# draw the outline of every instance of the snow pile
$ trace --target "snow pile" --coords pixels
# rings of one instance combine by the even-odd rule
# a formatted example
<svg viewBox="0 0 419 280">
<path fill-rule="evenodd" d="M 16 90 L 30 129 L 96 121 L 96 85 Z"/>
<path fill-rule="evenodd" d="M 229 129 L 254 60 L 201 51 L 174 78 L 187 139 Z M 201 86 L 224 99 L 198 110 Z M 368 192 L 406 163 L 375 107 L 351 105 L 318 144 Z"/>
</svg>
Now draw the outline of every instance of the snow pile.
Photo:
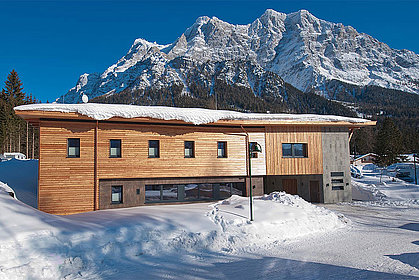
<svg viewBox="0 0 419 280">
<path fill-rule="evenodd" d="M 352 192 L 353 200 L 357 200 L 356 204 L 365 204 L 381 206 L 398 206 L 419 207 L 419 185 L 411 184 L 399 179 L 385 175 L 380 176 L 378 173 L 364 173 L 365 176 L 361 178 L 352 178 Z"/>
<path fill-rule="evenodd" d="M 214 110 L 198 108 L 184 108 L 157 106 L 144 106 L 113 104 L 99 104 L 95 103 L 81 104 L 65 104 L 52 103 L 48 104 L 31 104 L 18 106 L 14 108 L 17 111 L 43 111 L 71 113 L 76 113 L 98 120 L 106 120 L 113 117 L 130 118 L 148 118 L 166 120 L 179 120 L 197 125 L 217 122 L 220 120 L 261 120 L 266 121 L 303 122 L 338 122 L 361 123 L 368 122 L 369 120 L 358 118 L 353 118 L 329 115 L 301 114 L 272 114 L 250 113 L 243 113 L 234 111 L 220 110 Z"/>
<path fill-rule="evenodd" d="M 344 217 L 322 207 L 315 206 L 296 195 L 291 195 L 284 192 L 275 192 L 265 196 L 254 198 L 254 222 L 250 223 L 248 220 L 249 212 L 249 199 L 235 195 L 228 199 L 213 205 L 213 210 L 209 213 L 209 217 L 217 224 L 221 226 L 224 235 L 234 243 L 229 245 L 228 249 L 233 250 L 240 249 L 240 244 L 252 244 L 259 247 L 264 246 L 271 246 L 278 243 L 308 235 L 327 232 L 344 227 L 348 220 Z"/>
<path fill-rule="evenodd" d="M 256 251 L 263 247 L 271 250 L 279 243 L 309 235 L 326 233 L 344 227 L 347 222 L 345 218 L 323 208 L 314 206 L 300 198 L 283 193 L 277 193 L 254 199 L 255 222 L 248 222 L 248 198 L 234 196 L 222 202 L 213 204 L 205 203 L 182 205 L 163 205 L 99 211 L 67 216 L 56 216 L 44 213 L 30 207 L 0 191 L 0 279 L 96 279 L 106 277 L 106 273 L 115 274 L 115 267 L 124 267 L 128 263 L 143 265 L 149 265 L 155 261 L 162 262 L 180 252 L 187 252 L 198 255 Z"/>
<path fill-rule="evenodd" d="M 35 208 L 37 207 L 37 197 L 38 175 L 38 160 L 25 160 L 11 159 L 11 160 L 0 162 L 0 181 L 8 184 L 12 188 L 18 199 L 26 204 L 31 206 Z"/>
</svg>

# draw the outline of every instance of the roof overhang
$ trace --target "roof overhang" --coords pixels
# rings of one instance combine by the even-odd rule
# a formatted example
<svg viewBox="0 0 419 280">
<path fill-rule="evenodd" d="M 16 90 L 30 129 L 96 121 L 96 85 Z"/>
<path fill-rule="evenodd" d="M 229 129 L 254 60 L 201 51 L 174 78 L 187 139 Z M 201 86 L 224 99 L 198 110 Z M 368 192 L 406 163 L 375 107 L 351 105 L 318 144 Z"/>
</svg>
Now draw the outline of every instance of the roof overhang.
<svg viewBox="0 0 419 280">
<path fill-rule="evenodd" d="M 206 124 L 209 125 L 232 126 L 292 126 L 324 126 L 356 128 L 368 126 L 375 126 L 377 121 L 369 121 L 356 123 L 345 121 L 312 121 L 282 120 L 218 120 L 218 121 Z M 74 112 L 60 112 L 52 111 L 30 110 L 15 110 L 16 114 L 33 125 L 38 126 L 41 120 L 74 121 L 80 120 L 81 121 L 97 121 L 90 117 Z M 132 118 L 113 117 L 103 121 L 110 122 L 122 122 L 143 123 L 147 123 L 154 124 L 152 123 L 178 124 L 192 124 L 181 120 L 169 120 L 149 118 L 140 117 Z M 201 125 L 205 127 L 205 124 Z M 102 122 L 102 120 L 98 121 Z"/>
</svg>

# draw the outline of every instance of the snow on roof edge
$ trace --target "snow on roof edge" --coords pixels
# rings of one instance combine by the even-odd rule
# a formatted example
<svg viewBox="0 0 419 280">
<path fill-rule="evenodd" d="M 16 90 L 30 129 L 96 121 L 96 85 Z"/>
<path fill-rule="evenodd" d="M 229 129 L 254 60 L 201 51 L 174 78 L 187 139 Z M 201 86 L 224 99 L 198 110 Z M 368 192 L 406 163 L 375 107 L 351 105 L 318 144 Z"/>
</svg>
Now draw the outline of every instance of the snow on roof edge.
<svg viewBox="0 0 419 280">
<path fill-rule="evenodd" d="M 185 108 L 157 106 L 145 106 L 118 104 L 103 104 L 97 103 L 75 104 L 68 104 L 48 103 L 46 104 L 31 104 L 18 106 L 13 109 L 17 111 L 43 111 L 69 113 L 76 113 L 98 120 L 106 120 L 114 117 L 129 118 L 148 118 L 166 120 L 179 120 L 198 125 L 212 123 L 222 120 L 248 120 L 298 122 L 346 122 L 359 124 L 368 122 L 371 120 L 330 115 L 302 114 L 278 114 L 256 113 L 246 113 L 224 110 L 215 110 L 199 108 Z"/>
</svg>

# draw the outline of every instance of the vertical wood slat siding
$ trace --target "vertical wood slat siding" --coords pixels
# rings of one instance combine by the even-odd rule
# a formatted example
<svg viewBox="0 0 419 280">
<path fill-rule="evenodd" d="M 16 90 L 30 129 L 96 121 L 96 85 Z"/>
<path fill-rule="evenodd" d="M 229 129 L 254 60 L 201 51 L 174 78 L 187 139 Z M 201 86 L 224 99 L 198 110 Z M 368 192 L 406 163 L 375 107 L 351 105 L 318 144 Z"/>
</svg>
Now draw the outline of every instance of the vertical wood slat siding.
<svg viewBox="0 0 419 280">
<path fill-rule="evenodd" d="M 322 174 L 323 170 L 323 163 L 321 139 L 321 127 L 295 126 L 269 126 L 265 128 L 266 134 L 266 175 L 293 175 L 316 174 Z M 282 158 L 282 143 L 307 143 L 307 148 L 308 158 Z"/>
<path fill-rule="evenodd" d="M 54 122 L 42 121 L 40 128 L 40 145 L 39 178 L 39 209 L 46 212 L 54 214 L 70 214 L 88 211 L 92 211 L 94 206 L 93 202 L 94 192 L 94 124 L 86 123 L 62 122 Z M 67 138 L 80 138 L 80 158 L 67 158 Z"/>
</svg>

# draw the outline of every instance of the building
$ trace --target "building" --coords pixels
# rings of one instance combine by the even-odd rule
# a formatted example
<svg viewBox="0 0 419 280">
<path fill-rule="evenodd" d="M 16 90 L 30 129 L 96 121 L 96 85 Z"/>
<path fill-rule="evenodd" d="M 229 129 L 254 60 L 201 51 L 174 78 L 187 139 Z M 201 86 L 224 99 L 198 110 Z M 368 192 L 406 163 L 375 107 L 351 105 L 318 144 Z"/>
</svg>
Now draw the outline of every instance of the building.
<svg viewBox="0 0 419 280">
<path fill-rule="evenodd" d="M 183 203 L 223 199 L 233 194 L 249 195 L 249 159 L 251 163 L 252 184 L 254 196 L 282 190 L 292 194 L 297 194 L 309 201 L 331 203 L 351 200 L 349 161 L 349 137 L 354 129 L 376 123 L 367 120 L 334 116 L 278 114 L 250 114 L 228 111 L 186 108 L 134 106 L 133 105 L 90 104 L 35 104 L 16 107 L 15 112 L 33 125 L 39 126 L 40 138 L 38 208 L 43 211 L 55 214 L 69 214 L 102 209 L 127 207 L 160 203 Z M 252 153 L 250 159 L 247 152 L 248 143 L 262 148 L 262 153 Z"/>
<path fill-rule="evenodd" d="M 358 166 L 362 166 L 368 164 L 374 163 L 375 158 L 376 160 L 377 155 L 373 153 L 368 153 L 364 155 L 355 156 L 351 156 L 351 164 Z"/>
</svg>

